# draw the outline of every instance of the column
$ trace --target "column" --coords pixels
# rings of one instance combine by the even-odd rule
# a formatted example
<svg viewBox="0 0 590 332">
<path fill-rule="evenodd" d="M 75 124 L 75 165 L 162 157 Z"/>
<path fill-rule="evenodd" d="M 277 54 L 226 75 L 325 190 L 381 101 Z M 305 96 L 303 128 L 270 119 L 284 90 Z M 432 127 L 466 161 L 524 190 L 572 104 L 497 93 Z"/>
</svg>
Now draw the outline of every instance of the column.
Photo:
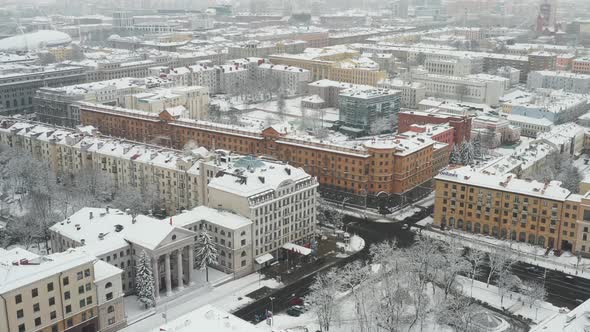
<svg viewBox="0 0 590 332">
<path fill-rule="evenodd" d="M 194 283 L 192 280 L 193 275 L 194 271 L 194 245 L 189 245 L 188 248 L 188 271 L 187 276 L 189 283 L 190 286 L 194 285 Z"/>
<path fill-rule="evenodd" d="M 167 297 L 172 295 L 171 278 L 171 274 L 170 257 L 170 253 L 166 253 L 165 256 L 165 271 L 166 293 Z"/>
<path fill-rule="evenodd" d="M 158 267 L 158 262 L 159 256 L 157 256 L 153 258 L 153 272 L 155 287 L 155 299 L 158 300 L 159 300 L 160 296 L 159 295 L 159 287 L 160 277 Z"/>
<path fill-rule="evenodd" d="M 183 250 L 182 248 L 177 250 L 177 264 L 178 284 L 178 290 L 180 291 L 184 289 L 183 274 Z"/>
</svg>

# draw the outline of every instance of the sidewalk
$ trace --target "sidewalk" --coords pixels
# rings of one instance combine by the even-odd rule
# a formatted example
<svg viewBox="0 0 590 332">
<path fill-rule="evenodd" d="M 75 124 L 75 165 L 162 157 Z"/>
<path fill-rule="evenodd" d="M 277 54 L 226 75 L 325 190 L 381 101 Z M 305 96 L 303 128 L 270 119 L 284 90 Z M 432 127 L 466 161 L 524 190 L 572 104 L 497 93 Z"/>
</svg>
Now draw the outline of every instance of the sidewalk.
<svg viewBox="0 0 590 332">
<path fill-rule="evenodd" d="M 434 238 L 447 241 L 452 237 L 461 239 L 463 244 L 469 247 L 488 252 L 494 252 L 501 249 L 513 252 L 519 261 L 549 269 L 558 271 L 590 280 L 590 259 L 582 258 L 580 265 L 576 269 L 577 257 L 564 253 L 560 258 L 553 255 L 545 256 L 544 254 L 546 250 L 542 247 L 536 246 L 521 242 L 507 241 L 482 235 L 466 233 L 452 230 L 441 231 L 437 229 L 429 229 L 431 230 L 422 229 L 421 234 Z"/>
<path fill-rule="evenodd" d="M 127 332 L 141 332 L 150 331 L 165 323 L 162 313 L 165 313 L 169 321 L 177 318 L 187 313 L 197 309 L 207 304 L 211 304 L 220 309 L 229 312 L 254 301 L 245 295 L 265 286 L 271 288 L 279 288 L 283 285 L 273 279 L 259 280 L 259 273 L 254 273 L 244 277 L 221 285 L 217 287 L 210 286 L 198 288 L 194 290 L 180 294 L 178 297 L 172 298 L 166 302 L 149 311 L 150 316 L 142 320 L 137 321 L 121 330 Z"/>
</svg>

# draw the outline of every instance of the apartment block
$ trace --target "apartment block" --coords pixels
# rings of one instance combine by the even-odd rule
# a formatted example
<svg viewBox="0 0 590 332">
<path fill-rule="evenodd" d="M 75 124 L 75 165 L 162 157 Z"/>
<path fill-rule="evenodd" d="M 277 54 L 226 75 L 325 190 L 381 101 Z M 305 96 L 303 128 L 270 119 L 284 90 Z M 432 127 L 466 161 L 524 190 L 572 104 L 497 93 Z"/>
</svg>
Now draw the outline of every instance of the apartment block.
<svg viewBox="0 0 590 332">
<path fill-rule="evenodd" d="M 435 142 L 426 136 L 413 139 L 408 139 L 389 137 L 377 138 L 373 141 L 346 141 L 314 140 L 269 128 L 262 130 L 249 127 L 225 125 L 184 119 L 177 120 L 172 118 L 164 112 L 159 115 L 133 110 L 83 103 L 81 117 L 83 124 L 95 126 L 102 133 L 139 141 L 158 142 L 163 145 L 180 148 L 193 139 L 206 148 L 222 149 L 245 155 L 268 155 L 298 167 L 302 167 L 307 173 L 317 177 L 322 190 L 359 196 L 376 195 L 381 192 L 389 196 L 394 195 L 407 194 L 421 184 L 430 181 L 432 177 L 432 155 Z"/>
<path fill-rule="evenodd" d="M 124 326 L 126 322 L 124 306 L 120 289 L 121 270 L 114 267 L 106 267 L 96 262 L 96 258 L 82 251 L 71 249 L 45 256 L 40 256 L 21 248 L 16 248 L 9 250 L 0 249 L 0 272 L 3 282 L 0 288 L 0 294 L 3 299 L 0 303 L 0 330 L 9 332 L 16 331 L 22 332 L 37 331 L 45 332 L 78 331 L 114 331 Z M 100 309 L 106 306 L 106 312 Z"/>
<path fill-rule="evenodd" d="M 27 113 L 31 114 L 35 111 L 33 100 L 38 89 L 44 87 L 55 87 L 71 85 L 86 82 L 85 68 L 73 66 L 39 66 L 27 64 L 20 64 L 12 63 L 0 66 L 0 111 L 3 115 L 22 113 Z"/>
<path fill-rule="evenodd" d="M 377 87 L 382 88 L 391 89 L 401 91 L 401 107 L 406 108 L 417 109 L 419 102 L 426 98 L 426 88 L 424 84 L 416 82 L 411 82 L 400 80 L 395 79 L 393 80 L 385 80 L 379 83 Z"/>
<path fill-rule="evenodd" d="M 577 252 L 583 244 L 586 253 L 589 249 L 587 239 L 578 243 L 578 238 L 582 238 L 588 222 L 583 207 L 580 203 L 585 200 L 583 196 L 571 193 L 560 186 L 561 182 L 553 181 L 544 183 L 518 178 L 513 174 L 494 175 L 487 172 L 479 172 L 468 167 L 446 169 L 435 177 L 435 201 L 434 224 L 443 228 L 452 228 L 474 233 L 488 235 L 507 240 L 525 242 L 547 248 Z"/>
<path fill-rule="evenodd" d="M 61 126 L 73 127 L 79 124 L 79 110 L 73 103 L 80 101 L 86 101 L 115 106 L 121 106 L 125 105 L 125 96 L 129 94 L 133 94 L 147 91 L 153 88 L 164 87 L 172 87 L 172 82 L 162 79 L 154 77 L 142 78 L 133 78 L 128 77 L 119 79 L 89 83 L 85 83 L 60 87 L 42 87 L 38 89 L 33 100 L 35 112 L 39 120 L 44 122 Z"/>
</svg>

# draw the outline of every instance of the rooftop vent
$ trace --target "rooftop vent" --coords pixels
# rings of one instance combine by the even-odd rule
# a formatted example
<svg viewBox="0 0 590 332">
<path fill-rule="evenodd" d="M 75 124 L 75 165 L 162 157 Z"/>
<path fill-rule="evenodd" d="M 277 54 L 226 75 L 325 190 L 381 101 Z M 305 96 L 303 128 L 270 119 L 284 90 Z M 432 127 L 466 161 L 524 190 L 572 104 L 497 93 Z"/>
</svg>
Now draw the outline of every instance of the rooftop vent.
<svg viewBox="0 0 590 332">
<path fill-rule="evenodd" d="M 115 231 L 118 232 L 122 231 L 124 227 L 125 226 L 123 226 L 119 224 L 118 224 L 116 225 L 115 226 Z"/>
<path fill-rule="evenodd" d="M 93 213 L 91 210 L 89 213 L 89 219 L 93 219 Z"/>
</svg>

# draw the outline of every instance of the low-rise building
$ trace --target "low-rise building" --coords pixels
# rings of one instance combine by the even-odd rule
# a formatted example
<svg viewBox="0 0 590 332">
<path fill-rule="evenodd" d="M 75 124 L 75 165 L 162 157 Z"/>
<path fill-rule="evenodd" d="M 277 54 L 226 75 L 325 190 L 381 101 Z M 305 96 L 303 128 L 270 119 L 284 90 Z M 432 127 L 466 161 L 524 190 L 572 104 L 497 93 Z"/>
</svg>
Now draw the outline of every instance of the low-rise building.
<svg viewBox="0 0 590 332">
<path fill-rule="evenodd" d="M 207 87 L 195 86 L 183 86 L 170 89 L 155 89 L 148 92 L 144 92 L 136 94 L 126 95 L 124 104 L 127 108 L 140 110 L 152 113 L 159 113 L 165 110 L 175 117 L 182 117 L 197 120 L 204 120 L 208 118 L 209 100 L 209 91 Z"/>
<path fill-rule="evenodd" d="M 426 98 L 426 88 L 424 84 L 416 82 L 411 82 L 395 79 L 391 80 L 385 80 L 379 83 L 377 87 L 388 89 L 397 90 L 401 91 L 401 107 L 406 108 L 417 109 L 419 102 Z"/>
<path fill-rule="evenodd" d="M 590 74 L 590 57 L 579 57 L 581 58 L 577 58 L 572 61 L 571 71 L 575 73 L 584 74 Z"/>
<path fill-rule="evenodd" d="M 527 83 L 527 88 L 532 89 L 538 89 L 542 88 L 545 89 L 564 90 L 570 92 L 583 94 L 588 92 L 590 89 L 590 75 L 571 73 L 572 72 L 554 71 L 533 71 L 529 73 Z"/>
<path fill-rule="evenodd" d="M 426 87 L 426 95 L 436 97 L 453 99 L 463 101 L 479 103 L 484 103 L 490 105 L 498 105 L 499 99 L 504 93 L 507 80 L 496 76 L 488 75 L 486 77 L 470 76 L 462 77 L 431 74 L 423 70 L 412 70 L 412 81 L 423 83 Z"/>
<path fill-rule="evenodd" d="M 84 101 L 116 106 L 121 106 L 125 105 L 125 95 L 148 91 L 153 87 L 165 86 L 170 83 L 165 80 L 154 77 L 152 78 L 131 78 L 130 77 L 113 80 L 79 84 L 60 87 L 41 87 L 36 93 L 33 101 L 38 119 L 44 122 L 61 126 L 73 127 L 79 124 L 79 109 L 73 105 L 75 102 Z"/>
<path fill-rule="evenodd" d="M 308 70 L 300 68 L 281 65 L 276 65 L 265 63 L 259 66 L 258 69 L 257 79 L 264 80 L 269 80 L 277 85 L 278 90 L 288 96 L 300 94 L 305 90 L 306 86 L 311 80 L 311 74 Z"/>
<path fill-rule="evenodd" d="M 431 109 L 424 111 L 401 111 L 398 115 L 398 131 L 403 132 L 411 130 L 411 126 L 415 125 L 436 124 L 447 124 L 454 128 L 452 142 L 448 142 L 452 147 L 455 144 L 461 144 L 465 141 L 469 141 L 471 136 L 472 118 L 471 116 L 460 116 L 444 112 L 438 109 Z"/>
<path fill-rule="evenodd" d="M 482 146 L 486 148 L 496 148 L 501 144 L 511 144 L 517 142 L 520 138 L 520 128 L 512 127 L 507 119 L 500 117 L 495 117 L 484 115 L 486 116 L 479 116 L 474 118 L 472 122 L 472 128 L 471 137 L 475 139 L 476 138 L 480 141 Z"/>
</svg>

